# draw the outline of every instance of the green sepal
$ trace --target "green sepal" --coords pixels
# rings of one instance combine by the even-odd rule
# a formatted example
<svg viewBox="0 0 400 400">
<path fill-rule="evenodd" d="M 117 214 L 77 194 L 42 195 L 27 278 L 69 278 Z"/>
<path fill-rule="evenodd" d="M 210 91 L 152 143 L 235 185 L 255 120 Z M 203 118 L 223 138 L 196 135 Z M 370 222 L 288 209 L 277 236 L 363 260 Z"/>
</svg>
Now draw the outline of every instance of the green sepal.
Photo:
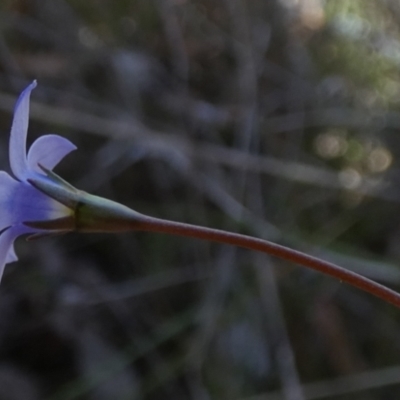
<svg viewBox="0 0 400 400">
<path fill-rule="evenodd" d="M 76 189 L 72 190 L 67 186 L 65 186 L 55 181 L 50 177 L 47 179 L 41 179 L 31 178 L 27 180 L 30 184 L 38 190 L 59 202 L 60 203 L 73 210 L 75 209 L 79 201 L 79 193 Z"/>
<path fill-rule="evenodd" d="M 123 205 L 113 201 L 86 193 L 81 191 L 78 206 L 75 211 L 75 216 L 76 230 L 82 232 L 123 232 L 130 231 L 134 229 L 139 229 L 145 216 Z"/>
<path fill-rule="evenodd" d="M 64 217 L 50 220 L 34 221 L 30 221 L 24 222 L 24 225 L 28 226 L 33 228 L 46 230 L 51 231 L 61 231 L 66 232 L 75 230 L 75 219 L 74 215 Z"/>
<path fill-rule="evenodd" d="M 49 178 L 55 183 L 60 185 L 64 187 L 65 189 L 70 190 L 73 192 L 79 192 L 79 190 L 75 188 L 75 187 L 65 180 L 51 170 L 48 169 L 41 164 L 39 162 L 38 165 L 46 175 Z"/>
<path fill-rule="evenodd" d="M 37 189 L 43 193 L 69 208 L 73 211 L 73 215 L 61 219 L 46 221 L 30 221 L 25 224 L 34 228 L 54 231 L 56 230 L 69 231 L 74 230 L 82 232 L 122 232 L 129 231 L 133 229 L 139 229 L 144 219 L 143 215 L 121 204 L 107 199 L 92 195 L 88 193 L 77 189 L 53 172 L 44 167 L 39 165 L 41 169 L 45 172 L 46 176 L 42 178 L 31 178 L 27 181 Z"/>
</svg>

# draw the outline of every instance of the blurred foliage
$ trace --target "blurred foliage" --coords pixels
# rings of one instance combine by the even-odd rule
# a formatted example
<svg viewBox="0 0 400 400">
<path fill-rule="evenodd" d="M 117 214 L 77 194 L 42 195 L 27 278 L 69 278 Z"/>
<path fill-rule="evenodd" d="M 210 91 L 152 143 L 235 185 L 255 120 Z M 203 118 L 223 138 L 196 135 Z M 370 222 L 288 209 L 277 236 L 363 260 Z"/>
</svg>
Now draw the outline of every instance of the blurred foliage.
<svg viewBox="0 0 400 400">
<path fill-rule="evenodd" d="M 78 145 L 78 150 L 64 161 L 57 172 L 79 188 L 125 203 L 143 213 L 255 235 L 298 248 L 400 289 L 399 165 L 400 91 L 400 6 L 397 0 L 85 0 L 7 0 L 0 2 L 0 84 L 1 168 L 8 170 L 8 139 L 13 105 L 19 92 L 35 77 L 40 82 L 32 97 L 30 140 L 49 131 L 64 135 Z M 141 232 L 123 235 L 75 235 L 16 244 L 20 262 L 8 265 L 0 288 L 0 399 L 197 399 L 288 399 L 397 399 L 400 394 L 400 343 L 398 337 L 400 314 L 396 309 L 350 287 L 285 262 L 227 246 Z"/>
</svg>

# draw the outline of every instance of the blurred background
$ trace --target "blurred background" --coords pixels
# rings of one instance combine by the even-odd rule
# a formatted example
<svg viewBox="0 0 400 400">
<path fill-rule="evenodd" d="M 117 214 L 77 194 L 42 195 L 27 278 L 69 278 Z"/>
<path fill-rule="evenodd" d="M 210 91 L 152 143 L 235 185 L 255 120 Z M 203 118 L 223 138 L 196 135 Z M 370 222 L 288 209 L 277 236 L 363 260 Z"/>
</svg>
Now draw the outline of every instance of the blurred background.
<svg viewBox="0 0 400 400">
<path fill-rule="evenodd" d="M 394 0 L 5 0 L 0 3 L 0 168 L 9 171 L 8 145 L 13 106 L 21 90 L 35 77 L 39 85 L 32 95 L 29 143 L 42 134 L 56 132 L 79 146 L 55 171 L 79 188 L 123 203 L 145 214 L 259 236 L 313 254 L 400 290 L 400 135 L 400 2 Z M 254 400 L 353 399 L 398 399 L 400 395 L 400 310 L 358 290 L 327 277 L 286 262 L 233 247 L 152 233 L 134 233 L 117 235 L 68 235 L 26 243 L 22 238 L 16 244 L 20 261 L 7 266 L 0 288 L 0 400 L 217 399 Z"/>
</svg>

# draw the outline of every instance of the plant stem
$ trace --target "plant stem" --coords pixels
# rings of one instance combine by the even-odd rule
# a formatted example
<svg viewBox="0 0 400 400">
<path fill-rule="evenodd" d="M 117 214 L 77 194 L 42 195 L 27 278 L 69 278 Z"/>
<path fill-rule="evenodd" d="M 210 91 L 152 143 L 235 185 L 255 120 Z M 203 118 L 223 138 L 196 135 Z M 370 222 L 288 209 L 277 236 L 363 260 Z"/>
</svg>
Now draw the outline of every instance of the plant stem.
<svg viewBox="0 0 400 400">
<path fill-rule="evenodd" d="M 346 283 L 356 287 L 400 308 L 400 294 L 382 285 L 354 272 L 345 269 L 335 264 L 284 246 L 273 243 L 266 240 L 231 232 L 183 223 L 160 219 L 141 214 L 139 226 L 136 219 L 134 230 L 150 231 L 190 237 L 232 245 L 265 253 L 312 269 L 326 274 Z"/>
</svg>

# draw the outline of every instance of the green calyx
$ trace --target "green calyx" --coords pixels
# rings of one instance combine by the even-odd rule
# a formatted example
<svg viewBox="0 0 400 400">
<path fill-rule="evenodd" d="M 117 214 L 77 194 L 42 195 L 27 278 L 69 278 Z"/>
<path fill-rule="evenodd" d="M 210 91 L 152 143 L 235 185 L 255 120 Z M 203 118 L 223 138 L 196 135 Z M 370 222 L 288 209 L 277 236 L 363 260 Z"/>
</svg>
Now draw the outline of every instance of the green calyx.
<svg viewBox="0 0 400 400">
<path fill-rule="evenodd" d="M 113 201 L 93 195 L 75 188 L 52 171 L 40 166 L 46 175 L 46 179 L 40 179 L 32 178 L 27 181 L 38 190 L 71 209 L 71 216 L 59 219 L 46 221 L 32 221 L 26 222 L 26 225 L 41 229 L 57 231 L 102 232 L 124 232 L 140 228 L 145 216 L 125 206 Z"/>
<path fill-rule="evenodd" d="M 135 229 L 139 229 L 144 216 L 129 208 L 116 202 L 90 194 L 85 192 L 81 192 L 81 197 L 75 211 L 76 230 L 82 232 L 125 232 Z"/>
</svg>

